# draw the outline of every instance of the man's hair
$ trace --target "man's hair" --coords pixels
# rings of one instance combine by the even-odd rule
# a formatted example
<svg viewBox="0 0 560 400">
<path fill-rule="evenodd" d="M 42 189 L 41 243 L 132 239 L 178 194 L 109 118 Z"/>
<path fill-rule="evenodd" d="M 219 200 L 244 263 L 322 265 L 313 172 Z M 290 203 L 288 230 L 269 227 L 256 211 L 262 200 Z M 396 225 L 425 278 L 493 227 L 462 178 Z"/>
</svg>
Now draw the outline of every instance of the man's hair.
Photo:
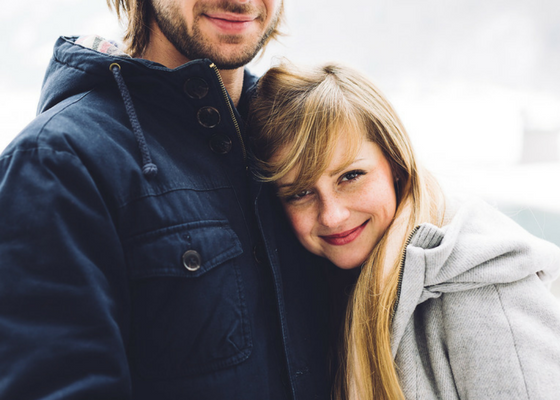
<svg viewBox="0 0 560 400">
<path fill-rule="evenodd" d="M 152 7 L 151 0 L 107 0 L 108 7 L 115 11 L 120 21 L 126 23 L 126 28 L 123 41 L 126 48 L 125 50 L 131 57 L 141 57 L 149 42 L 150 36 L 150 24 L 152 17 Z M 278 23 L 263 45 L 263 50 L 270 41 L 277 38 L 282 35 L 278 28 L 282 24 L 284 17 L 284 5 L 282 0 L 279 11 Z"/>
</svg>

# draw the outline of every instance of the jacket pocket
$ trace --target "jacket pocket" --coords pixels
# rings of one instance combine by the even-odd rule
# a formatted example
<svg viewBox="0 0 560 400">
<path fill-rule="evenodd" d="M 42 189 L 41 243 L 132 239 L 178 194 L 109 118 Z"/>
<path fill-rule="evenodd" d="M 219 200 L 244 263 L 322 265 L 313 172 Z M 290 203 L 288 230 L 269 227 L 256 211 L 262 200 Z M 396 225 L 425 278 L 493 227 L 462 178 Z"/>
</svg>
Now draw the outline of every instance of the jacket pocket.
<svg viewBox="0 0 560 400">
<path fill-rule="evenodd" d="M 238 364 L 249 357 L 252 345 L 237 258 L 243 251 L 238 237 L 225 221 L 200 221 L 166 228 L 137 236 L 126 242 L 127 255 L 131 280 L 132 322 L 131 360 L 141 375 L 147 378 L 171 378 L 212 371 Z"/>
</svg>

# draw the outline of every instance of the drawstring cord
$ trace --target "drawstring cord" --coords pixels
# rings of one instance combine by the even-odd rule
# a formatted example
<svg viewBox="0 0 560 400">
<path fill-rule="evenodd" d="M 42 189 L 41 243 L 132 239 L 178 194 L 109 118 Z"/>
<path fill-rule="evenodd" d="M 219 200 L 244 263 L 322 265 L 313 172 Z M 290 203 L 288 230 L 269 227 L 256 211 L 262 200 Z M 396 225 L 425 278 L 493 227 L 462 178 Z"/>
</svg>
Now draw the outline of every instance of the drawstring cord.
<svg viewBox="0 0 560 400">
<path fill-rule="evenodd" d="M 134 108 L 129 92 L 120 72 L 121 68 L 119 64 L 113 63 L 109 67 L 116 81 L 124 103 L 126 110 L 128 116 L 142 157 L 142 173 L 149 178 L 155 176 L 158 171 L 157 166 L 152 162 L 148 147 Z"/>
</svg>

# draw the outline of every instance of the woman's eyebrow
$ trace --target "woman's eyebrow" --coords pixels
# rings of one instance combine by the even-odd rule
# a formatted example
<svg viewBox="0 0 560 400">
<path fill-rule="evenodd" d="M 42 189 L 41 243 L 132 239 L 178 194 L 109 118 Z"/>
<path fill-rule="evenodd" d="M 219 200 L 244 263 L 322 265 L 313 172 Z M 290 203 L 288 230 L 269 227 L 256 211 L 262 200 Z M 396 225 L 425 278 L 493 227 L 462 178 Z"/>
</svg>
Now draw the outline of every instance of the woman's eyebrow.
<svg viewBox="0 0 560 400">
<path fill-rule="evenodd" d="M 358 158 L 360 159 L 356 159 L 352 162 L 351 163 L 342 165 L 341 167 L 329 173 L 330 177 L 337 175 L 346 169 L 350 167 L 356 163 L 360 161 L 362 161 L 366 159 L 364 158 Z"/>
<path fill-rule="evenodd" d="M 340 173 L 346 169 L 357 163 L 366 159 L 367 158 L 358 158 L 351 162 L 352 163 L 341 165 L 343 166 L 329 173 L 331 177 Z M 289 182 L 287 183 L 277 184 L 277 189 L 281 189 L 281 188 L 293 186 L 294 184 L 293 182 Z"/>
<path fill-rule="evenodd" d="M 293 181 L 292 183 L 288 183 L 280 184 L 277 185 L 277 189 L 278 189 L 286 187 L 293 186 Z"/>
</svg>

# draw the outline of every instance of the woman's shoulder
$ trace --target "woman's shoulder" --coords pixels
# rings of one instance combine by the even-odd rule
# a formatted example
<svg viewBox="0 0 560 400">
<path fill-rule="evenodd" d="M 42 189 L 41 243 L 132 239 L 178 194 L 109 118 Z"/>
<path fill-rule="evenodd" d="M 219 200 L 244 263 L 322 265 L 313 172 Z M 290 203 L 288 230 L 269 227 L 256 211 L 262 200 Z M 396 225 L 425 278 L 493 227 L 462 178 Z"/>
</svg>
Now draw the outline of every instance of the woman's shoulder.
<svg viewBox="0 0 560 400">
<path fill-rule="evenodd" d="M 531 234 L 510 218 L 491 205 L 478 198 L 447 198 L 444 225 L 440 228 L 430 224 L 421 224 L 411 239 L 406 258 L 422 257 L 425 268 L 425 286 L 436 285 L 447 283 L 466 283 L 480 285 L 515 281 L 536 273 L 544 280 L 551 281 L 560 276 L 560 249 L 555 245 Z"/>
</svg>

